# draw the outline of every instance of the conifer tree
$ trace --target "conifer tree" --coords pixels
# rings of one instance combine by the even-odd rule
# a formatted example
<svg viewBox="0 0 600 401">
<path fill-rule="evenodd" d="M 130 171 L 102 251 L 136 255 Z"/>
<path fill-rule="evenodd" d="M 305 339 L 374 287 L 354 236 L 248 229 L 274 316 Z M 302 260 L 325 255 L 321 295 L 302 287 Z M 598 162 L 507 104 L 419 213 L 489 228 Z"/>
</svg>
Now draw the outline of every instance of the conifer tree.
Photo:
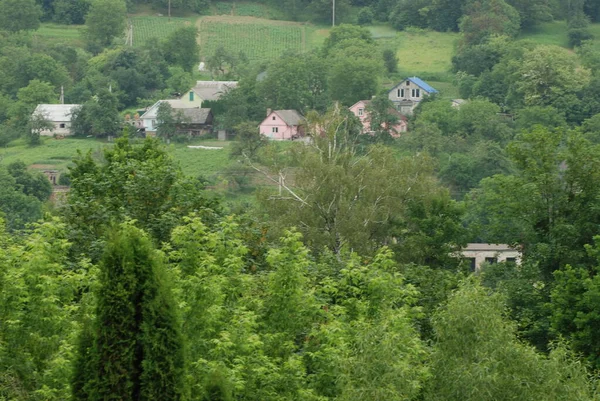
<svg viewBox="0 0 600 401">
<path fill-rule="evenodd" d="M 183 343 L 176 311 L 167 282 L 162 262 L 145 234 L 126 222 L 111 234 L 101 262 L 100 287 L 97 298 L 97 308 L 93 346 L 93 350 L 86 349 L 85 332 L 80 345 L 79 361 L 75 365 L 74 390 L 74 400 L 181 400 L 183 392 Z"/>
</svg>

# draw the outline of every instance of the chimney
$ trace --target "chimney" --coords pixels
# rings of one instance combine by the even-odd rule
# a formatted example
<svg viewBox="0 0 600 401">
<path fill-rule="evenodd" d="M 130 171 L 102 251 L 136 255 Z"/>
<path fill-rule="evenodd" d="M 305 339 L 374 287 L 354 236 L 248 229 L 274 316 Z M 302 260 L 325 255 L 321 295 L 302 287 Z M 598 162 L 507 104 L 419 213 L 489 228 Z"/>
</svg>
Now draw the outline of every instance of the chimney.
<svg viewBox="0 0 600 401">
<path fill-rule="evenodd" d="M 271 114 L 272 110 L 271 108 L 267 108 L 267 115 L 266 113 L 267 117 Z"/>
</svg>

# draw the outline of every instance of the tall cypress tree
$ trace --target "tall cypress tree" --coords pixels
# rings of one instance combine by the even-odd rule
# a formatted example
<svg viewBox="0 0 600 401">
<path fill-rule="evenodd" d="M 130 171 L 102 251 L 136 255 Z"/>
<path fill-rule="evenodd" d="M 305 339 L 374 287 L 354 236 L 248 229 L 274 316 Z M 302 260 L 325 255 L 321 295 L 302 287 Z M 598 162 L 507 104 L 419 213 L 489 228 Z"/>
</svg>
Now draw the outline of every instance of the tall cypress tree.
<svg viewBox="0 0 600 401">
<path fill-rule="evenodd" d="M 76 365 L 73 399 L 78 400 L 182 400 L 184 371 L 182 335 L 161 259 L 144 233 L 126 222 L 111 234 L 101 262 L 100 287 L 98 294 L 93 349 L 85 346 L 86 339 L 82 338 L 79 359 Z"/>
</svg>

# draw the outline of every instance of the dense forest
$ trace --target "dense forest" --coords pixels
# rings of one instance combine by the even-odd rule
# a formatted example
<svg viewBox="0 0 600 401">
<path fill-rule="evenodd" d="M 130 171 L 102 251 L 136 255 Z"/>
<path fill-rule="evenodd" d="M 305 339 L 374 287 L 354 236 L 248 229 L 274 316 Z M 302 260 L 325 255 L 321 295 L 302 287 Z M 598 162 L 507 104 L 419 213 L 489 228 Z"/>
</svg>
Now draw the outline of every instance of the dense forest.
<svg viewBox="0 0 600 401">
<path fill-rule="evenodd" d="M 0 0 L 0 146 L 8 148 L 20 141 L 37 150 L 46 140 L 39 135 L 49 122 L 31 115 L 37 104 L 65 102 L 79 105 L 73 117 L 73 134 L 79 138 L 116 138 L 100 151 L 79 152 L 58 182 L 70 188 L 67 196 L 51 200 L 53 184 L 22 162 L 0 163 L 0 400 L 406 400 L 596 400 L 599 396 L 597 377 L 600 367 L 600 49 L 589 26 L 600 20 L 600 2 L 589 0 L 351 0 L 337 0 L 340 22 L 316 48 L 299 53 L 285 52 L 273 61 L 250 63 L 245 55 L 220 48 L 204 60 L 212 80 L 238 80 L 238 85 L 212 104 L 216 127 L 235 136 L 229 151 L 237 172 L 229 178 L 242 188 L 252 172 L 266 183 L 233 200 L 224 197 L 205 176 L 185 176 L 165 144 L 190 139 L 179 135 L 170 113 L 160 116 L 157 138 L 141 138 L 123 116 L 190 89 L 197 78 L 200 59 L 197 28 L 191 24 L 138 46 L 126 46 L 127 13 L 142 5 L 163 12 L 168 1 L 78 0 Z M 399 119 L 388 96 L 389 82 L 400 82 L 403 61 L 364 26 L 374 22 L 407 31 L 431 30 L 459 32 L 448 74 L 462 101 L 459 108 L 441 94 L 426 97 L 407 118 L 409 131 L 398 138 L 393 128 Z M 267 109 L 294 109 L 305 115 L 306 142 L 273 142 L 256 130 Z M 523 253 L 520 262 L 487 263 L 474 272 L 459 253 L 471 242 L 508 244 Z M 290 20 L 331 23 L 331 2 L 322 0 L 265 0 L 265 4 L 281 9 Z M 566 19 L 569 48 L 519 39 L 519 35 L 543 22 Z M 86 25 L 81 44 L 42 42 L 31 33 L 47 22 Z M 373 132 L 369 136 L 347 107 L 367 98 Z M 171 0 L 172 11 L 202 14 L 213 4 L 207 0 Z"/>
</svg>

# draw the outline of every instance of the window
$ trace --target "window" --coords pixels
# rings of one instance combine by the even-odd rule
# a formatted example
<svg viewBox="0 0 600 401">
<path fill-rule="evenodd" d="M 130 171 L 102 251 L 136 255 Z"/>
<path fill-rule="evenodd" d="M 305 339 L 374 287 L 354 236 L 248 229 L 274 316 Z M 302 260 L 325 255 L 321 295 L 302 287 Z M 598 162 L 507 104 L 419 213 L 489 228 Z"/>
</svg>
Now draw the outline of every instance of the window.
<svg viewBox="0 0 600 401">
<path fill-rule="evenodd" d="M 59 128 L 65 128 L 65 123 L 60 123 L 59 126 Z"/>
<path fill-rule="evenodd" d="M 278 127 L 272 127 L 272 133 L 278 133 Z"/>
<path fill-rule="evenodd" d="M 398 89 L 397 92 L 397 97 L 400 98 L 402 97 L 403 91 L 402 89 Z"/>
<path fill-rule="evenodd" d="M 153 120 L 151 122 L 151 127 L 152 127 L 156 126 L 156 122 L 157 121 Z"/>
<path fill-rule="evenodd" d="M 474 258 L 464 258 L 465 262 L 467 263 L 470 268 L 470 269 L 473 273 L 476 269 L 476 259 Z"/>
<path fill-rule="evenodd" d="M 358 111 L 358 116 L 363 116 L 364 112 L 364 109 L 363 108 L 359 108 Z"/>
<path fill-rule="evenodd" d="M 276 117 L 274 116 L 273 115 L 272 120 L 276 120 Z"/>
<path fill-rule="evenodd" d="M 408 79 L 406 82 L 406 86 L 410 86 L 410 82 Z"/>
<path fill-rule="evenodd" d="M 486 263 L 493 264 L 497 263 L 497 258 L 493 257 L 486 257 L 485 260 Z"/>
<path fill-rule="evenodd" d="M 416 96 L 417 98 L 420 97 L 420 89 L 416 89 Z"/>
<path fill-rule="evenodd" d="M 507 259 L 506 257 L 506 262 L 509 263 L 516 263 L 516 258 L 512 257 L 508 257 Z"/>
<path fill-rule="evenodd" d="M 400 90 L 400 96 L 398 97 L 404 98 L 405 96 L 405 90 L 403 89 Z"/>
<path fill-rule="evenodd" d="M 194 101 L 194 93 L 195 92 L 191 91 L 189 93 L 189 101 Z"/>
<path fill-rule="evenodd" d="M 412 89 L 411 96 L 414 97 L 415 97 L 415 89 Z"/>
</svg>

